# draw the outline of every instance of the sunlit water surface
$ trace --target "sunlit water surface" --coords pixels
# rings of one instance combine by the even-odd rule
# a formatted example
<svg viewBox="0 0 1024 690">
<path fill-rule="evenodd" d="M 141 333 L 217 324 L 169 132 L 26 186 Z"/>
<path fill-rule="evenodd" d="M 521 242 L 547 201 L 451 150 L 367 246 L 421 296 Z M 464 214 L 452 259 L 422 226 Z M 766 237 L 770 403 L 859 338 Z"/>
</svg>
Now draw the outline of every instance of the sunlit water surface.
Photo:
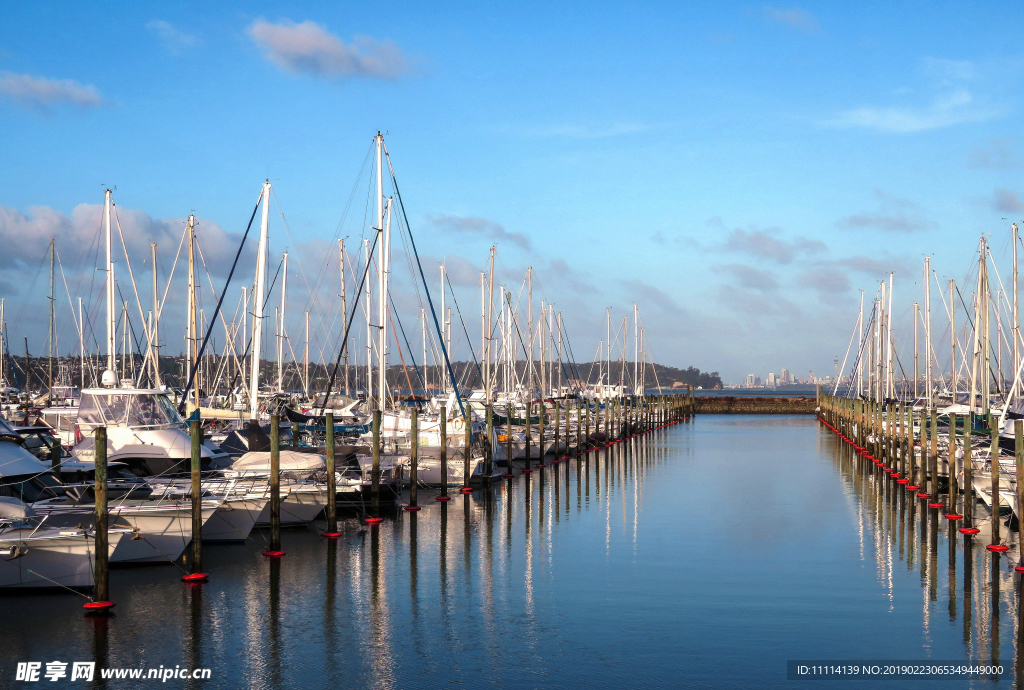
<svg viewBox="0 0 1024 690">
<path fill-rule="evenodd" d="M 331 543 L 313 529 L 283 532 L 281 561 L 264 559 L 265 538 L 256 534 L 244 545 L 206 545 L 203 558 L 212 580 L 203 586 L 184 586 L 176 566 L 114 570 L 110 582 L 117 615 L 103 620 L 85 617 L 76 594 L 52 593 L 0 597 L 0 686 L 13 688 L 16 661 L 97 661 L 99 667 L 210 667 L 210 681 L 168 680 L 169 687 L 242 688 L 432 688 L 444 686 L 516 688 L 807 687 L 819 682 L 787 680 L 786 660 L 997 660 L 1007 668 L 1003 679 L 851 682 L 854 687 L 1012 686 L 1017 612 L 1016 555 L 992 557 L 979 544 L 969 551 L 967 579 L 962 539 L 947 540 L 948 525 L 857 464 L 851 451 L 809 416 L 705 416 L 502 484 L 440 505 L 421 490 L 422 513 L 398 513 L 373 529 L 350 517 L 341 522 L 342 539 Z M 137 681 L 96 680 L 90 687 L 141 687 Z"/>
</svg>

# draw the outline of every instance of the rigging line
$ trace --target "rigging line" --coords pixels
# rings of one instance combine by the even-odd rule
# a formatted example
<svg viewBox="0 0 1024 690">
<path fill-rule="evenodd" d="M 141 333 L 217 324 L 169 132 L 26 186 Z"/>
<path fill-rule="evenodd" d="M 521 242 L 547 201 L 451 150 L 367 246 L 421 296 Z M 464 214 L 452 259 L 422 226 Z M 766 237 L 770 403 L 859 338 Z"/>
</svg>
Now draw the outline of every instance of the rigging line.
<svg viewBox="0 0 1024 690">
<path fill-rule="evenodd" d="M 466 336 L 468 345 L 481 382 L 483 381 L 482 372 L 473 347 L 472 342 L 467 330 L 466 325 L 461 313 L 454 291 L 447 273 L 446 272 L 445 277 L 451 295 L 461 322 L 462 323 L 463 331 Z"/>
<path fill-rule="evenodd" d="M 82 334 L 81 325 L 79 322 L 78 317 L 75 311 L 62 264 L 59 253 L 55 248 L 55 253 L 58 265 L 60 269 L 62 280 L 64 284 L 70 310 L 75 324 L 80 334 Z"/>
<path fill-rule="evenodd" d="M 530 355 L 528 353 L 519 328 L 517 319 L 512 319 L 512 325 L 513 324 L 520 343 L 523 349 L 524 355 L 528 359 Z M 510 293 L 506 292 L 506 299 L 511 310 Z M 530 368 L 527 366 L 524 371 L 524 377 L 526 376 Z M 530 384 L 532 386 L 537 384 L 537 381 L 531 379 Z M 536 371 L 533 376 L 536 380 Z M 534 397 L 531 392 L 530 398 Z"/>
<path fill-rule="evenodd" d="M 134 367 L 134 355 L 137 354 L 142 357 L 140 344 L 136 335 L 127 309 L 124 309 L 124 315 L 126 322 L 131 334 L 131 338 L 135 345 L 136 351 L 131 354 Z M 122 305 L 126 302 L 121 291 L 120 284 L 117 284 L 117 288 L 118 296 Z M 120 317 L 117 322 L 120 323 Z"/>
<path fill-rule="evenodd" d="M 400 345 L 396 348 L 400 356 L 403 371 L 406 377 L 410 392 L 410 396 L 412 396 L 414 389 L 412 385 L 411 379 L 409 376 L 402 349 Z M 389 311 L 388 318 L 397 346 L 398 344 L 398 335 L 395 326 L 394 319 Z"/>
<path fill-rule="evenodd" d="M 262 187 L 257 201 L 242 239 L 237 250 L 236 255 L 215 310 L 215 314 L 219 314 L 230 283 L 236 268 L 250 230 L 264 193 Z M 184 389 L 179 406 L 179 413 L 184 411 L 189 392 L 199 367 L 194 367 L 191 372 L 187 383 Z M 212 327 L 208 328 L 201 347 L 196 358 L 201 360 L 213 331 Z"/>
<path fill-rule="evenodd" d="M 972 331 L 975 330 L 975 327 L 961 293 L 959 287 L 955 285 L 955 289 L 963 307 Z M 1003 393 L 995 371 L 992 367 L 991 358 L 991 343 L 990 341 L 989 346 L 990 353 L 989 373 L 996 381 L 996 392 L 1001 394 Z M 988 293 L 992 293 L 989 289 Z"/>
<path fill-rule="evenodd" d="M 355 312 L 358 307 L 360 298 L 364 287 L 366 278 L 371 266 L 371 262 L 367 261 L 359 286 L 356 292 L 356 298 L 342 338 L 342 344 L 340 348 L 332 371 L 325 390 L 323 404 L 321 407 L 320 416 L 323 416 L 331 391 L 333 387 L 343 354 L 346 350 L 346 346 L 349 332 L 353 324 Z M 369 252 L 372 257 L 378 239 L 383 232 L 377 232 L 375 236 Z M 382 391 L 382 399 L 385 399 L 385 395 Z"/>
<path fill-rule="evenodd" d="M 566 328 L 560 328 L 565 338 L 565 342 L 568 352 L 567 351 L 568 358 L 567 362 L 572 365 L 572 370 L 575 371 L 575 379 L 577 383 L 575 387 L 578 393 L 581 389 L 580 384 L 581 378 L 576 364 L 576 360 Z M 567 372 L 567 379 L 570 378 Z"/>
<path fill-rule="evenodd" d="M 414 354 L 403 327 L 399 316 L 397 308 L 394 303 L 394 299 L 389 290 L 389 294 L 388 296 L 392 306 L 392 312 L 394 315 L 405 342 L 406 346 L 410 353 L 410 358 L 413 364 L 414 371 L 416 371 L 419 381 L 425 392 L 425 385 L 423 377 L 416 362 Z"/>
<path fill-rule="evenodd" d="M 381 143 L 388 160 L 388 165 L 394 189 L 405 223 L 406 229 L 416 260 L 423 283 L 435 328 L 441 341 L 440 345 L 458 404 L 463 417 L 466 418 L 466 410 L 459 391 L 456 378 L 450 361 L 449 354 L 444 346 L 442 331 L 439 325 L 429 289 L 411 230 L 407 215 L 387 149 Z"/>
</svg>

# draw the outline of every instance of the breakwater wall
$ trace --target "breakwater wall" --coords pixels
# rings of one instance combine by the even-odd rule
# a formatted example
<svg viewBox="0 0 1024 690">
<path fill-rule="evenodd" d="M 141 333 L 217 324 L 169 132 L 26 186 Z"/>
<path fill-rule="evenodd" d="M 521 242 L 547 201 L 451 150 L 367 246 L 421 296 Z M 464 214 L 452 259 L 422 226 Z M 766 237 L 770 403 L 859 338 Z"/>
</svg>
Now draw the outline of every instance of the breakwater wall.
<svg viewBox="0 0 1024 690">
<path fill-rule="evenodd" d="M 816 397 L 761 397 L 709 396 L 695 398 L 696 412 L 700 414 L 813 414 L 816 407 Z"/>
</svg>

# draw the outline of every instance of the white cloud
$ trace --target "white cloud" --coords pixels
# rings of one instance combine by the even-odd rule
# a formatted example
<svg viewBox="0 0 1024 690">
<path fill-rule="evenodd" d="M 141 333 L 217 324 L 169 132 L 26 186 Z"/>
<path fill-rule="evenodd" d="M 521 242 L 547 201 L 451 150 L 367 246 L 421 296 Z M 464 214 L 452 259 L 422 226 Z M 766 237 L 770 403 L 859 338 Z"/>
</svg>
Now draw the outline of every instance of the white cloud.
<svg viewBox="0 0 1024 690">
<path fill-rule="evenodd" d="M 838 128 L 864 128 L 890 133 L 909 133 L 936 129 L 969 122 L 980 122 L 996 118 L 1002 113 L 999 109 L 978 105 L 970 92 L 964 88 L 936 96 L 930 104 L 922 107 L 886 107 L 862 106 L 842 113 L 824 124 Z"/>
<path fill-rule="evenodd" d="M 807 33 L 821 33 L 821 28 L 819 22 L 812 14 L 800 8 L 796 7 L 788 9 L 765 7 L 761 10 L 764 18 L 770 21 L 787 25 L 791 27 Z"/>
<path fill-rule="evenodd" d="M 22 106 L 43 110 L 48 110 L 56 105 L 69 104 L 84 108 L 100 106 L 103 101 L 96 87 L 89 85 L 82 85 L 72 80 L 60 80 L 15 73 L 0 71 L 0 93 L 6 95 Z"/>
<path fill-rule="evenodd" d="M 159 37 L 167 50 L 172 53 L 176 54 L 180 52 L 184 49 L 193 47 L 198 44 L 198 37 L 185 33 L 164 20 L 152 20 L 146 24 L 146 28 Z"/>
<path fill-rule="evenodd" d="M 396 79 L 409 71 L 408 60 L 400 48 L 391 41 L 379 41 L 366 37 L 356 37 L 353 43 L 347 44 L 311 20 L 297 23 L 285 19 L 276 24 L 261 19 L 253 23 L 249 30 L 250 36 L 264 52 L 265 57 L 287 72 L 298 74 L 307 74 L 332 79 L 338 79 L 355 76 Z"/>
<path fill-rule="evenodd" d="M 508 231 L 498 222 L 478 217 L 462 217 L 445 214 L 435 214 L 427 218 L 435 226 L 449 230 L 479 234 L 495 242 L 509 241 L 526 250 L 531 250 L 530 238 L 522 233 Z"/>
</svg>

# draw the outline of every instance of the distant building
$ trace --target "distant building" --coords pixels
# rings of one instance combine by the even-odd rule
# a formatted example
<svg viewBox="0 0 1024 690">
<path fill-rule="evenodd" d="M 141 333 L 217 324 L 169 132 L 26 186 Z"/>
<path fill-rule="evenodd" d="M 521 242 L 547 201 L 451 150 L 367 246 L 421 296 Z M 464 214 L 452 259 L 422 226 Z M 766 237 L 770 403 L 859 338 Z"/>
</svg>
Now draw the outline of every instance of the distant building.
<svg viewBox="0 0 1024 690">
<path fill-rule="evenodd" d="M 759 388 L 762 387 L 762 381 L 760 377 L 756 377 L 755 379 L 754 386 Z"/>
<path fill-rule="evenodd" d="M 755 383 L 755 378 L 754 374 L 749 374 L 744 380 L 744 387 L 749 388 L 754 387 Z"/>
<path fill-rule="evenodd" d="M 791 384 L 790 373 L 787 368 L 782 368 L 781 373 L 781 384 L 786 385 Z"/>
<path fill-rule="evenodd" d="M 817 382 L 817 380 L 815 376 L 813 371 L 810 371 L 807 380 L 807 382 L 813 384 Z"/>
<path fill-rule="evenodd" d="M 766 384 L 768 388 L 775 388 L 777 385 L 777 380 L 774 372 L 770 372 L 767 377 Z"/>
</svg>

